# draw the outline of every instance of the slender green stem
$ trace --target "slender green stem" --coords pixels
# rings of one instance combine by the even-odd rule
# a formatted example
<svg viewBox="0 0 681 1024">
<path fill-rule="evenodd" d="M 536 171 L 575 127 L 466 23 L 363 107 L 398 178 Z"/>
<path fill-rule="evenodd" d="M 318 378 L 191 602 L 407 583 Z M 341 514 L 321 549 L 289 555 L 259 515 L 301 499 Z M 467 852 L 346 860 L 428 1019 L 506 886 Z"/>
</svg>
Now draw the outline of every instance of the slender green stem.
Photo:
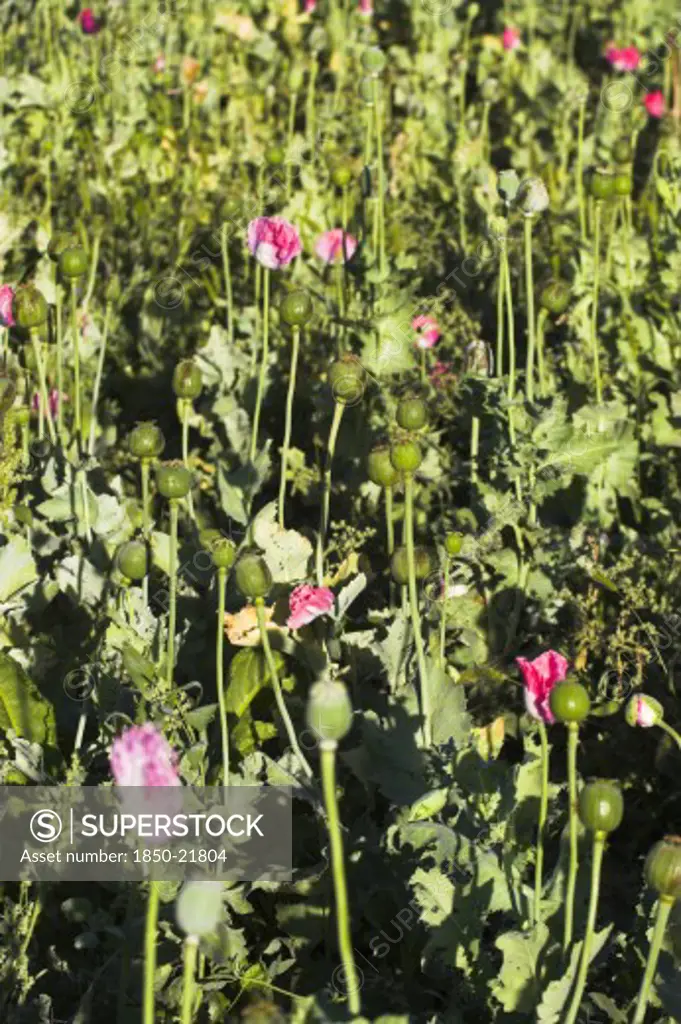
<svg viewBox="0 0 681 1024">
<path fill-rule="evenodd" d="M 440 626 L 439 649 L 439 657 L 440 665 L 444 668 L 445 662 L 446 634 L 447 626 L 447 607 L 449 588 L 450 566 L 450 559 L 446 556 L 445 561 L 443 584 L 443 590 L 440 609 Z"/>
<path fill-rule="evenodd" d="M 663 896 L 657 903 L 655 924 L 643 979 L 639 993 L 634 1016 L 631 1024 L 643 1024 L 646 1013 L 650 990 L 656 971 L 659 956 L 670 912 L 674 904 L 674 900 Z"/>
<path fill-rule="evenodd" d="M 257 389 L 256 403 L 253 420 L 250 449 L 250 461 L 254 462 L 257 449 L 257 444 L 261 407 L 263 399 L 268 360 L 269 306 L 269 280 L 270 272 L 268 268 L 263 268 L 263 313 L 261 358 Z"/>
<path fill-rule="evenodd" d="M 525 266 L 527 317 L 527 346 L 525 392 L 527 401 L 534 402 L 534 369 L 535 347 L 535 322 L 534 299 L 533 267 L 532 258 L 532 216 L 526 216 L 524 222 Z"/>
<path fill-rule="evenodd" d="M 292 160 L 291 158 L 292 144 L 295 122 L 297 101 L 297 94 L 295 91 L 291 93 L 290 99 L 287 130 L 286 163 L 285 177 L 286 199 L 287 203 L 291 199 L 292 179 Z"/>
<path fill-rule="evenodd" d="M 62 292 L 58 281 L 55 286 L 56 300 L 56 308 L 55 312 L 56 326 L 57 368 L 57 390 L 59 395 L 59 399 L 57 409 L 57 430 L 60 440 L 63 440 L 63 434 L 64 430 L 63 421 L 63 403 L 61 397 L 64 391 L 63 372 L 63 334 L 62 311 Z"/>
<path fill-rule="evenodd" d="M 591 949 L 595 928 L 598 904 L 602 861 L 606 837 L 606 833 L 598 832 L 594 834 L 592 862 L 590 896 L 586 928 L 581 954 L 580 963 L 573 996 L 569 1011 L 564 1024 L 575 1024 L 585 987 L 588 968 L 591 956 Z"/>
<path fill-rule="evenodd" d="M 373 76 L 372 81 L 374 118 L 377 156 L 378 178 L 377 182 L 378 194 L 378 228 L 379 266 L 382 280 L 384 280 L 386 269 L 385 233 L 385 220 L 384 203 L 385 197 L 383 144 L 382 135 L 382 111 L 380 103 L 380 96 L 378 76 Z"/>
<path fill-rule="evenodd" d="M 40 348 L 40 342 L 35 329 L 29 331 L 38 376 L 39 386 L 39 400 L 44 411 L 47 422 L 51 444 L 56 445 L 56 434 L 51 413 L 46 383 L 44 365 Z"/>
<path fill-rule="evenodd" d="M 513 404 L 515 393 L 515 382 L 516 360 L 514 320 L 511 281 L 507 249 L 504 241 L 502 249 L 502 258 L 504 269 L 506 307 L 507 313 L 507 329 L 509 341 L 509 377 L 507 393 L 507 398 L 509 405 L 508 412 L 509 434 L 511 449 L 514 450 L 516 446 L 516 439 Z M 515 486 L 517 499 L 522 501 L 522 489 L 519 476 L 516 476 Z"/>
<path fill-rule="evenodd" d="M 671 727 L 665 722 L 662 720 L 658 722 L 657 721 L 657 725 L 665 731 L 675 742 L 681 750 L 681 736 Z"/>
<path fill-rule="evenodd" d="M 223 773 L 223 786 L 227 787 L 229 783 L 229 765 L 230 761 L 229 746 L 229 736 L 224 686 L 224 662 L 223 653 L 224 645 L 226 585 L 228 570 L 222 566 L 217 572 L 218 602 L 216 642 L 216 686 L 219 705 L 221 732 Z"/>
<path fill-rule="evenodd" d="M 152 880 L 149 884 L 145 933 L 144 985 L 143 1000 L 143 1024 L 154 1024 L 154 986 L 156 970 L 156 956 L 157 928 L 160 899 L 160 883 Z"/>
<path fill-rule="evenodd" d="M 87 309 L 93 294 L 101 241 L 101 234 L 96 234 L 94 238 L 90 268 L 85 296 L 83 302 L 83 308 Z"/>
<path fill-rule="evenodd" d="M 276 664 L 268 637 L 266 620 L 264 610 L 264 599 L 260 597 L 255 600 L 256 611 L 261 641 L 271 679 L 277 705 L 285 727 L 290 744 L 305 774 L 310 781 L 313 777 L 313 772 L 298 743 L 294 728 L 284 700 Z"/>
<path fill-rule="evenodd" d="M 150 470 L 150 460 L 143 458 L 140 462 L 141 489 L 143 524 L 143 533 L 146 540 L 149 540 L 151 532 L 151 522 L 149 492 Z"/>
<path fill-rule="evenodd" d="M 292 419 L 296 385 L 296 380 L 300 338 L 300 326 L 292 326 L 292 344 L 289 382 L 286 405 L 284 438 L 282 448 L 278 507 L 279 511 L 279 525 L 283 529 L 285 525 L 285 507 L 286 479 L 290 441 L 292 428 Z"/>
<path fill-rule="evenodd" d="M 194 936 L 186 936 L 183 946 L 183 982 L 180 1024 L 191 1024 L 194 1020 L 195 975 L 198 945 L 198 939 Z"/>
<path fill-rule="evenodd" d="M 176 622 L 177 580 L 177 556 L 178 522 L 179 507 L 177 499 L 170 499 L 170 541 L 169 564 L 169 613 L 167 647 L 166 681 L 169 688 L 173 686 L 174 666 L 174 653 Z"/>
<path fill-rule="evenodd" d="M 389 557 L 393 554 L 395 545 L 394 538 L 393 509 L 393 488 L 389 486 L 384 489 L 385 513 L 387 552 Z"/>
<path fill-rule="evenodd" d="M 350 1013 L 354 1016 L 358 1016 L 361 1010 L 360 991 L 361 987 L 355 963 L 353 950 L 343 848 L 343 842 L 337 801 L 335 771 L 337 741 L 322 741 L 320 752 L 323 792 L 326 811 L 330 845 L 336 912 L 337 933 L 339 949 Z"/>
<path fill-rule="evenodd" d="M 432 742 L 431 727 L 430 694 L 425 655 L 418 604 L 416 584 L 414 545 L 413 512 L 414 481 L 412 473 L 405 473 L 405 517 L 404 521 L 408 566 L 408 588 L 410 611 L 415 643 L 419 673 L 421 693 L 421 710 L 423 722 L 423 731 L 424 745 L 429 748 Z"/>
<path fill-rule="evenodd" d="M 544 328 L 547 317 L 547 310 L 542 308 L 539 313 L 537 324 L 536 337 L 539 386 L 539 394 L 542 399 L 546 396 L 545 362 L 544 361 Z"/>
<path fill-rule="evenodd" d="M 90 457 L 94 454 L 95 436 L 95 432 L 97 417 L 97 409 L 105 359 L 110 317 L 111 313 L 111 305 L 108 301 L 106 306 L 102 340 L 99 354 L 95 380 L 93 391 L 92 406 L 88 448 Z M 61 392 L 59 398 L 59 405 L 61 405 Z"/>
<path fill-rule="evenodd" d="M 598 331 L 597 325 L 599 293 L 600 259 L 600 245 L 601 201 L 595 201 L 593 258 L 594 266 L 591 329 L 591 336 L 594 365 L 594 375 L 596 390 L 596 402 L 600 405 L 602 398 L 602 389 L 600 371 L 600 357 Z"/>
<path fill-rule="evenodd" d="M 228 331 L 228 338 L 231 346 L 234 342 L 233 289 L 229 253 L 229 221 L 222 224 L 221 239 L 221 248 L 226 300 L 226 324 Z"/>
<path fill-rule="evenodd" d="M 187 398 L 181 401 L 181 420 L 182 458 L 185 466 L 189 471 L 189 421 L 190 411 L 192 407 L 191 403 Z M 187 497 L 189 515 L 193 520 L 195 517 L 194 511 L 193 496 L 190 488 Z"/>
<path fill-rule="evenodd" d="M 320 509 L 320 517 L 316 551 L 316 570 L 318 587 L 322 585 L 324 574 L 324 557 L 329 519 L 330 499 L 333 460 L 337 438 L 345 406 L 342 402 L 335 402 L 334 413 L 328 440 L 326 458 L 322 488 L 322 499 Z"/>
<path fill-rule="evenodd" d="M 580 235 L 583 242 L 587 241 L 586 212 L 584 194 L 583 171 L 583 152 L 586 100 L 585 98 L 579 105 L 577 154 L 576 169 L 576 186 L 578 201 L 580 229 Z"/>
<path fill-rule="evenodd" d="M 542 916 L 541 905 L 543 882 L 544 838 L 548 809 L 549 765 L 549 750 L 546 726 L 543 721 L 538 721 L 541 746 L 541 789 L 537 833 L 535 870 L 534 909 L 534 923 L 540 922 Z"/>
<path fill-rule="evenodd" d="M 478 460 L 479 446 L 480 418 L 475 414 L 472 418 L 471 427 L 470 452 L 470 481 L 472 486 L 476 485 L 478 481 Z"/>
<path fill-rule="evenodd" d="M 80 365 L 80 335 L 77 317 L 77 305 L 76 280 L 72 278 L 71 285 L 71 300 L 72 326 L 74 353 L 74 404 L 75 428 L 78 450 L 80 451 L 82 442 L 81 421 Z"/>
<path fill-rule="evenodd" d="M 503 358 L 504 324 L 505 272 L 503 256 L 503 252 L 500 250 L 500 254 L 497 291 L 497 334 L 496 357 L 496 376 L 500 378 L 503 376 Z"/>
<path fill-rule="evenodd" d="M 568 789 L 569 811 L 569 838 L 570 856 L 566 890 L 563 947 L 563 953 L 567 954 L 572 941 L 575 891 L 578 868 L 578 814 L 577 791 L 577 767 L 576 769 L 579 728 L 578 723 L 569 723 L 567 727 L 568 731 Z"/>
</svg>

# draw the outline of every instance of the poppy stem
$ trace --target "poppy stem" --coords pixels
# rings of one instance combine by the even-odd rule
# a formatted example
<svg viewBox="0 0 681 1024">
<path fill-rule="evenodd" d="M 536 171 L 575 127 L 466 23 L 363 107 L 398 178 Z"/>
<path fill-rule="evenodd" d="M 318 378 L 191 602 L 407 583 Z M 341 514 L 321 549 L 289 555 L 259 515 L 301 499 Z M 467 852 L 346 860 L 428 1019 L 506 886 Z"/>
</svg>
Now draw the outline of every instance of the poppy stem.
<svg viewBox="0 0 681 1024">
<path fill-rule="evenodd" d="M 661 897 L 657 904 L 655 924 L 643 979 L 638 997 L 634 1016 L 631 1024 L 643 1024 L 646 1013 L 650 990 L 656 971 L 660 951 L 670 913 L 675 901 L 669 897 Z"/>
<path fill-rule="evenodd" d="M 569 810 L 569 835 L 570 855 L 566 892 L 563 946 L 563 954 L 567 954 L 572 941 L 575 891 L 578 868 L 578 814 L 577 791 L 577 772 L 576 768 L 579 727 L 577 722 L 571 722 L 567 724 L 568 736 L 568 788 Z"/>
<path fill-rule="evenodd" d="M 293 325 L 292 330 L 292 345 L 289 384 L 287 396 L 285 419 L 285 428 L 281 459 L 280 481 L 278 506 L 279 512 L 279 525 L 282 530 L 285 526 L 285 511 L 286 479 L 288 456 L 292 427 L 292 418 L 296 384 L 297 366 L 299 353 L 300 329 L 299 325 Z"/>
<path fill-rule="evenodd" d="M 322 490 L 322 500 L 320 510 L 320 518 L 316 551 L 316 563 L 317 585 L 323 586 L 324 564 L 324 556 L 329 517 L 332 465 L 337 438 L 345 406 L 343 402 L 335 402 L 333 419 L 327 444 L 326 462 L 324 472 Z"/>
<path fill-rule="evenodd" d="M 590 896 L 586 928 L 581 954 L 580 963 L 572 1001 L 564 1024 L 575 1024 L 585 987 L 588 968 L 591 957 L 591 950 L 597 915 L 602 861 L 607 833 L 603 832 L 594 832 L 592 863 Z"/>
<path fill-rule="evenodd" d="M 258 379 L 256 402 L 253 419 L 250 449 L 250 461 L 254 462 L 257 449 L 257 442 L 261 409 L 264 391 L 268 359 L 269 307 L 269 284 L 270 272 L 268 268 L 263 268 L 263 311 L 262 334 L 262 346 L 260 368 Z"/>
<path fill-rule="evenodd" d="M 413 518 L 414 477 L 412 473 L 404 473 L 405 491 L 404 533 L 408 564 L 408 596 L 418 664 L 421 694 L 421 711 L 423 722 L 423 739 L 425 747 L 430 747 L 432 741 L 430 699 L 428 677 L 418 604 L 416 585 Z"/>
<path fill-rule="evenodd" d="M 223 653 L 224 645 L 226 584 L 228 570 L 224 567 L 219 567 L 217 573 L 218 601 L 216 647 L 216 686 L 219 704 L 222 750 L 223 776 L 223 787 L 227 788 L 229 784 L 229 736 L 224 688 L 224 664 Z"/>
<path fill-rule="evenodd" d="M 543 720 L 539 719 L 538 723 L 541 746 L 541 783 L 540 802 L 537 831 L 535 870 L 534 907 L 534 924 L 542 920 L 541 904 L 543 884 L 544 839 L 548 808 L 549 768 L 549 747 L 546 727 Z"/>
</svg>

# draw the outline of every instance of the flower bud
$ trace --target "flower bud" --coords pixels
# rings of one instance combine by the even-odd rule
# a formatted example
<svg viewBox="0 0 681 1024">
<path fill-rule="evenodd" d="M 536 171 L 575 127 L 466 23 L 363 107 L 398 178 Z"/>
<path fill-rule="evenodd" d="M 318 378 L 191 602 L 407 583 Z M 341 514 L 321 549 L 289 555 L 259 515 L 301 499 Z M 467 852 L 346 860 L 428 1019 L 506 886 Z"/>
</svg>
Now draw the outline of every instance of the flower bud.
<svg viewBox="0 0 681 1024">
<path fill-rule="evenodd" d="M 494 369 L 494 358 L 491 346 L 486 342 L 481 339 L 477 339 L 469 344 L 466 348 L 464 365 L 466 373 L 471 376 L 480 377 L 491 377 Z"/>
<path fill-rule="evenodd" d="M 625 711 L 625 718 L 629 725 L 647 728 L 657 725 L 664 720 L 664 708 L 655 698 L 645 694 L 636 694 L 629 699 Z"/>
<path fill-rule="evenodd" d="M 235 571 L 235 578 L 237 587 L 242 595 L 250 599 L 264 598 L 272 587 L 272 576 L 264 557 L 257 549 L 251 549 L 241 554 L 236 564 Z"/>
<path fill-rule="evenodd" d="M 338 741 L 344 738 L 351 729 L 353 716 L 353 709 L 346 687 L 342 682 L 325 679 L 314 683 L 310 690 L 307 708 L 307 721 L 310 728 L 322 745 L 335 746 Z"/>
<path fill-rule="evenodd" d="M 624 809 L 621 789 L 617 783 L 602 779 L 596 779 L 586 784 L 579 795 L 579 815 L 583 825 L 593 833 L 609 833 L 617 829 L 621 823 Z"/>
<path fill-rule="evenodd" d="M 650 851 L 645 861 L 644 872 L 647 883 L 658 892 L 661 897 L 670 900 L 677 900 L 681 895 L 681 836 L 665 836 L 663 840 L 656 843 Z"/>
<path fill-rule="evenodd" d="M 223 916 L 222 887 L 221 882 L 207 881 L 190 881 L 185 883 L 177 898 L 175 906 L 176 921 L 180 929 L 188 936 L 199 938 L 215 931 Z"/>
</svg>

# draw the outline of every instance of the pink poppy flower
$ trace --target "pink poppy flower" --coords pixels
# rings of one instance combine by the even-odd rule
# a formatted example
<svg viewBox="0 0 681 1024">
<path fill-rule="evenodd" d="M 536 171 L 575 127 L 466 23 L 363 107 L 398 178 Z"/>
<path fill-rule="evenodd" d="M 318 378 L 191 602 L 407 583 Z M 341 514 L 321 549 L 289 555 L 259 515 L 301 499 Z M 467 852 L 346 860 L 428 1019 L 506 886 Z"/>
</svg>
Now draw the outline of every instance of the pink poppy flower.
<svg viewBox="0 0 681 1024">
<path fill-rule="evenodd" d="M 315 244 L 316 255 L 327 264 L 341 262 L 348 262 L 353 256 L 356 251 L 358 243 L 354 237 L 338 228 L 327 231 L 318 237 Z"/>
<path fill-rule="evenodd" d="M 640 64 L 641 58 L 639 50 L 634 46 L 619 48 L 611 44 L 606 48 L 605 57 L 615 71 L 631 72 L 636 70 Z"/>
<path fill-rule="evenodd" d="M 296 587 L 292 592 L 289 598 L 290 615 L 287 620 L 287 626 L 291 629 L 297 629 L 330 612 L 334 604 L 334 596 L 331 590 L 325 587 L 315 587 L 307 584 L 303 584 Z"/>
<path fill-rule="evenodd" d="M 15 325 L 13 313 L 14 289 L 8 285 L 0 286 L 0 326 L 8 328 Z"/>
<path fill-rule="evenodd" d="M 305 13 L 313 13 L 316 8 L 317 4 L 316 5 L 316 0 L 305 0 L 305 4 L 304 9 Z"/>
<path fill-rule="evenodd" d="M 50 412 L 52 419 L 57 419 L 60 400 L 58 389 L 53 387 L 48 394 L 48 400 Z M 40 407 L 40 396 L 38 391 L 33 394 L 32 407 L 37 412 Z M 61 401 L 68 402 L 68 396 L 62 392 Z"/>
<path fill-rule="evenodd" d="M 519 29 L 512 27 L 506 27 L 502 34 L 502 44 L 505 51 L 513 51 L 519 48 L 521 44 L 521 35 Z"/>
<path fill-rule="evenodd" d="M 151 723 L 129 726 L 113 743 L 110 758 L 111 771 L 117 786 L 158 787 L 177 787 L 181 785 L 177 767 L 177 755 L 160 731 Z"/>
<path fill-rule="evenodd" d="M 153 66 L 153 70 L 155 74 L 160 74 L 164 72 L 166 68 L 166 60 L 164 54 L 159 54 L 154 62 Z"/>
<path fill-rule="evenodd" d="M 369 17 L 373 15 L 374 11 L 373 9 L 372 0 L 359 0 L 358 5 L 358 10 L 361 15 Z"/>
<path fill-rule="evenodd" d="M 660 720 L 660 716 L 657 710 L 649 703 L 649 699 L 644 696 L 636 696 L 634 708 L 635 710 L 635 724 L 645 728 L 650 728 L 657 724 Z"/>
<path fill-rule="evenodd" d="M 656 118 L 663 118 L 666 108 L 664 96 L 662 92 L 658 90 L 649 93 L 645 96 L 643 102 L 650 116 Z"/>
<path fill-rule="evenodd" d="M 427 315 L 419 315 L 412 322 L 412 329 L 417 332 L 418 337 L 416 343 L 417 347 L 423 349 L 428 349 L 433 347 L 441 337 L 440 328 L 435 318 Z"/>
<path fill-rule="evenodd" d="M 89 35 L 94 35 L 98 33 L 101 27 L 92 10 L 88 8 L 81 11 L 77 18 L 83 33 Z"/>
<path fill-rule="evenodd" d="M 293 259 L 301 253 L 302 247 L 297 228 L 282 217 L 257 217 L 248 224 L 247 241 L 249 250 L 261 265 L 272 271 L 288 265 Z"/>
<path fill-rule="evenodd" d="M 530 662 L 524 658 L 516 658 L 516 662 L 521 670 L 524 681 L 524 693 L 526 708 L 528 712 L 534 719 L 541 720 L 548 724 L 552 724 L 555 720 L 549 705 L 549 697 L 556 684 L 564 680 L 567 674 L 568 660 L 554 650 L 549 650 Z"/>
</svg>

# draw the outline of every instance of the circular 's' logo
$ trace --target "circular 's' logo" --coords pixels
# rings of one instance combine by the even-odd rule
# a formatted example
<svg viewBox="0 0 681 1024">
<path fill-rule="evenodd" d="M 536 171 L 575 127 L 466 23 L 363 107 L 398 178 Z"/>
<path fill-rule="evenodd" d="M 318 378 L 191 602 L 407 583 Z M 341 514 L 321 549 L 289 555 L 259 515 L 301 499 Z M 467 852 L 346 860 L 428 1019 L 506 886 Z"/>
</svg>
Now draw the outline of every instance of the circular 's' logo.
<svg viewBox="0 0 681 1024">
<path fill-rule="evenodd" d="M 53 842 L 60 836 L 63 826 L 60 816 L 57 812 L 49 809 L 41 809 L 33 814 L 30 821 L 30 831 L 34 839 L 42 843 L 49 843 Z"/>
</svg>

